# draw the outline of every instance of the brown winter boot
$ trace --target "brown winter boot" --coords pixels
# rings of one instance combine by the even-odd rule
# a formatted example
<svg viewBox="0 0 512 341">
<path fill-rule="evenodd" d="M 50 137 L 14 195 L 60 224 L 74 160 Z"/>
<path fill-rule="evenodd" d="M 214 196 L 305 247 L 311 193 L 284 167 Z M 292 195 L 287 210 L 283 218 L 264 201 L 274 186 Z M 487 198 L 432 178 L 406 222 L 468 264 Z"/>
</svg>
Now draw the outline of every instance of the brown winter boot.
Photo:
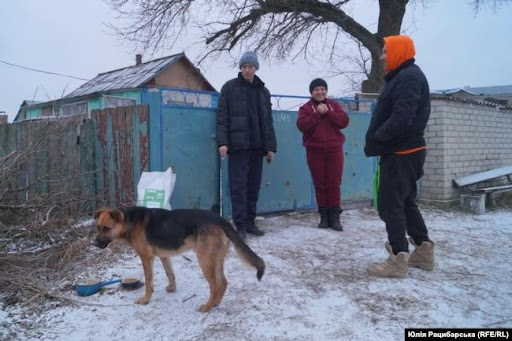
<svg viewBox="0 0 512 341">
<path fill-rule="evenodd" d="M 433 270 L 434 266 L 434 246 L 433 242 L 428 241 L 424 241 L 418 246 L 410 236 L 409 238 L 410 243 L 415 246 L 415 249 L 411 255 L 408 263 L 409 267 L 417 267 L 423 270 L 429 271 Z"/>
<path fill-rule="evenodd" d="M 387 260 L 381 263 L 375 264 L 368 267 L 367 270 L 368 274 L 372 276 L 386 278 L 406 278 L 408 273 L 408 266 L 409 252 L 400 252 L 396 255 L 393 254 L 390 244 L 386 242 L 385 247 L 389 254 L 389 256 Z"/>
</svg>

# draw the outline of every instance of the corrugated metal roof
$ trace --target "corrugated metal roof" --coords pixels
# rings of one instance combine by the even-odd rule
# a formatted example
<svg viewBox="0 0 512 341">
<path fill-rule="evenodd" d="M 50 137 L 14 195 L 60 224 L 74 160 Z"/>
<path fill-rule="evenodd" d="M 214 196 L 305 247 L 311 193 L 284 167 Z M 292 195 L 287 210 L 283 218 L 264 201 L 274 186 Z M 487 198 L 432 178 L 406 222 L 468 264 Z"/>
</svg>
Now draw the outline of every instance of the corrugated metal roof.
<svg viewBox="0 0 512 341">
<path fill-rule="evenodd" d="M 474 94 L 489 95 L 497 95 L 508 94 L 512 94 L 512 85 L 506 85 L 502 86 L 498 86 L 480 87 L 470 87 L 465 90 L 469 91 Z"/>
<path fill-rule="evenodd" d="M 122 89 L 132 89 L 143 85 L 155 77 L 162 71 L 181 58 L 185 56 L 183 53 L 178 54 L 158 59 L 144 63 L 104 73 L 101 73 L 72 92 L 64 97 L 67 98 L 87 95 L 100 92 Z"/>
<path fill-rule="evenodd" d="M 469 103 L 476 104 L 486 106 L 494 107 L 497 108 L 512 109 L 512 106 L 508 105 L 503 105 L 488 101 L 485 101 L 465 98 L 461 98 L 450 96 L 445 95 L 447 94 L 440 94 L 433 92 L 431 94 L 431 99 L 436 99 L 457 102 Z"/>
<path fill-rule="evenodd" d="M 473 95 L 483 95 L 481 96 L 499 95 L 512 94 L 512 85 L 506 85 L 502 86 L 498 86 L 478 87 L 471 87 L 467 86 L 462 88 L 456 88 L 441 90 L 434 90 L 433 93 L 439 94 L 443 94 L 447 95 L 456 93 L 460 91 L 463 91 Z"/>
</svg>

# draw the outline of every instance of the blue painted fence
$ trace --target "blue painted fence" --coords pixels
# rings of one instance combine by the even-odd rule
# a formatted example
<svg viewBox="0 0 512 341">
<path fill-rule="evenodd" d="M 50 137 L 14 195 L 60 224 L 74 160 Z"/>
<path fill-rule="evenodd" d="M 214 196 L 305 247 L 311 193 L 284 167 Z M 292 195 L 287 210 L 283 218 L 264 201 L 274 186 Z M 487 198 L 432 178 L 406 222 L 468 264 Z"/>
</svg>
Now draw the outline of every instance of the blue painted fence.
<svg viewBox="0 0 512 341">
<path fill-rule="evenodd" d="M 209 209 L 221 205 L 223 216 L 229 216 L 231 212 L 227 168 L 227 160 L 220 162 L 215 141 L 215 123 L 218 94 L 213 92 L 192 91 L 168 88 L 155 89 L 148 88 L 142 90 L 142 103 L 149 105 L 149 170 L 154 171 L 161 171 L 171 167 L 177 175 L 175 188 L 171 200 L 171 207 L 176 208 L 194 208 Z M 316 207 L 314 189 L 305 157 L 301 134 L 296 127 L 298 103 L 307 101 L 307 97 L 275 95 L 272 100 L 275 109 L 273 113 L 278 146 L 278 150 L 274 162 L 268 166 L 265 162 L 258 206 L 258 212 L 272 212 L 288 210 L 314 209 Z M 344 147 L 345 155 L 345 162 L 342 186 L 342 202 L 371 200 L 371 182 L 376 160 L 363 156 L 364 136 L 369 123 L 371 102 L 360 102 L 342 97 L 339 101 L 350 115 L 350 126 L 343 130 L 346 140 Z"/>
</svg>

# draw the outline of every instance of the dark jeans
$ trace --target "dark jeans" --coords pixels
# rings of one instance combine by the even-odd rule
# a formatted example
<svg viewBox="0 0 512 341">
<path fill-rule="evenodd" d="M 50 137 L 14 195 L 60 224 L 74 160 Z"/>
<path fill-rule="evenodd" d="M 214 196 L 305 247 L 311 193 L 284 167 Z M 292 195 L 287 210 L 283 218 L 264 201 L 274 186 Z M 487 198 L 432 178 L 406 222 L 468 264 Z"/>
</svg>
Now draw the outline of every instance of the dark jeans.
<svg viewBox="0 0 512 341">
<path fill-rule="evenodd" d="M 256 207 L 258 199 L 262 175 L 263 154 L 261 150 L 242 150 L 229 154 L 228 161 L 229 181 L 231 198 L 232 216 L 234 222 L 237 226 L 253 222 L 256 216 Z"/>
<path fill-rule="evenodd" d="M 404 251 L 408 252 L 408 243 L 406 237 L 406 232 L 418 245 L 425 241 L 429 240 L 427 229 L 421 214 L 416 204 L 417 188 L 416 182 L 423 176 L 423 166 L 427 152 L 424 150 L 403 156 L 394 154 L 382 156 L 380 160 L 380 184 L 378 194 L 378 212 L 380 217 L 385 223 L 388 236 L 388 240 L 392 248 L 394 254 Z"/>
</svg>

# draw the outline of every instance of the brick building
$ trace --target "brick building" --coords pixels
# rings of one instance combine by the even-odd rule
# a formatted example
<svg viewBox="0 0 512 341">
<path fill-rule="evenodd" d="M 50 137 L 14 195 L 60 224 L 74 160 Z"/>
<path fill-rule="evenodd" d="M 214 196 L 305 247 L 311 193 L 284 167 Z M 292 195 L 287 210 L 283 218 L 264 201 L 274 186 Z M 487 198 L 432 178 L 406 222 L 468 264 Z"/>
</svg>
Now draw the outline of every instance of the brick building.
<svg viewBox="0 0 512 341">
<path fill-rule="evenodd" d="M 420 183 L 420 199 L 440 205 L 447 206 L 458 203 L 461 190 L 453 188 L 452 179 L 512 164 L 512 108 L 508 107 L 504 108 L 498 105 L 482 104 L 475 101 L 470 101 L 433 95 L 431 103 L 432 109 L 425 136 L 428 144 L 427 159 L 425 165 L 425 174 Z"/>
</svg>

